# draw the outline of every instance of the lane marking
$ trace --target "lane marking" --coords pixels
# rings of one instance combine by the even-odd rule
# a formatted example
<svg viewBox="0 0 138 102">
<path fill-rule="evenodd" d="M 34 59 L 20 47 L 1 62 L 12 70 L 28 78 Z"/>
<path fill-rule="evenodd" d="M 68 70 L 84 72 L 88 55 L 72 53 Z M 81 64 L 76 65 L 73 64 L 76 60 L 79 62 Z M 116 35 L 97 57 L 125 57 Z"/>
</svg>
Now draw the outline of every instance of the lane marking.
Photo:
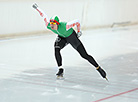
<svg viewBox="0 0 138 102">
<path fill-rule="evenodd" d="M 137 88 L 124 92 L 117 94 L 107 97 L 94 101 L 92 102 L 98 102 L 106 100 L 112 98 L 125 94 L 138 90 L 138 88 Z"/>
</svg>

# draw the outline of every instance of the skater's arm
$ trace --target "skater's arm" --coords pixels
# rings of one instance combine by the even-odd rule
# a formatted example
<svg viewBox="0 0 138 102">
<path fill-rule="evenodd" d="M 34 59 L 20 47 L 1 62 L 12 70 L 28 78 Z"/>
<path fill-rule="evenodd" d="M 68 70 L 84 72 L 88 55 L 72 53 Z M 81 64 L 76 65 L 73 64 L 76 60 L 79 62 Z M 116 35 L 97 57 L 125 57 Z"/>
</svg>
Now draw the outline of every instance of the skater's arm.
<svg viewBox="0 0 138 102">
<path fill-rule="evenodd" d="M 46 25 L 47 26 L 49 22 L 49 19 L 46 13 L 37 6 L 37 4 L 34 4 L 33 7 L 34 8 L 38 11 L 41 17 L 43 17 L 44 20 Z"/>
<path fill-rule="evenodd" d="M 47 26 L 49 22 L 49 19 L 47 15 L 46 16 L 46 12 L 45 14 L 40 8 L 35 9 L 38 11 L 41 17 L 43 17 L 44 21 L 45 21 L 46 25 Z"/>
<path fill-rule="evenodd" d="M 81 31 L 80 26 L 80 21 L 78 20 L 74 20 L 72 21 L 67 23 L 66 26 L 67 31 L 68 30 L 76 25 L 77 27 L 77 32 L 80 32 Z"/>
</svg>

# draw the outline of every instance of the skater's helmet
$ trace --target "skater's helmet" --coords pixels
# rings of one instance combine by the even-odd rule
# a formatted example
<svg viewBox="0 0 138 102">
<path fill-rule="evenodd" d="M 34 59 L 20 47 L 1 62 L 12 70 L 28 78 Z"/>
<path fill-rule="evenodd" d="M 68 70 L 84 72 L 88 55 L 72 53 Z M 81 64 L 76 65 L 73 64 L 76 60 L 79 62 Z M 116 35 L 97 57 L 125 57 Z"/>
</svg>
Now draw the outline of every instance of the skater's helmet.
<svg viewBox="0 0 138 102">
<path fill-rule="evenodd" d="M 58 16 L 53 16 L 50 18 L 50 22 L 55 22 L 58 26 L 59 24 L 59 20 Z"/>
</svg>

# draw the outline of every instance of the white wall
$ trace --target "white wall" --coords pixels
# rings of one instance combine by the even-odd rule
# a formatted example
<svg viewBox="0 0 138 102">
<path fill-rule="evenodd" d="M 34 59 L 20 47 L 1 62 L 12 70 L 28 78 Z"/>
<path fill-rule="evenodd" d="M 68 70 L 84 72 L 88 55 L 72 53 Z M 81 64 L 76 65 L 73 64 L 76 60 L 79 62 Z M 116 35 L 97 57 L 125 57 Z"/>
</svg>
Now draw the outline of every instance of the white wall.
<svg viewBox="0 0 138 102">
<path fill-rule="evenodd" d="M 90 0 L 89 5 L 88 3 L 88 8 L 86 9 L 90 10 L 88 14 L 87 15 L 87 22 L 92 22 L 87 24 L 89 25 L 87 26 L 97 26 L 112 25 L 112 23 L 117 22 L 125 22 L 129 21 L 134 22 L 138 22 L 138 14 L 137 10 L 138 8 L 138 0 Z"/>
<path fill-rule="evenodd" d="M 84 0 L 86 1 L 80 0 L 53 0 L 55 1 L 47 0 L 36 0 L 40 8 L 42 8 L 48 15 L 50 17 L 54 15 L 58 15 L 60 17 L 61 21 L 70 21 L 74 19 L 80 19 L 81 21 L 82 27 L 98 27 L 102 26 L 111 25 L 115 22 L 124 22 L 129 21 L 134 22 L 138 22 L 138 15 L 137 11 L 138 7 L 138 0 Z M 37 11 L 35 11 L 32 7 L 33 2 L 34 4 L 34 0 L 32 1 L 21 0 L 19 1 L 6 1 L 2 0 L 4 1 L 0 1 L 0 35 L 7 34 L 12 34 L 26 32 L 42 31 L 46 30 L 45 27 L 43 20 L 39 15 Z"/>
</svg>

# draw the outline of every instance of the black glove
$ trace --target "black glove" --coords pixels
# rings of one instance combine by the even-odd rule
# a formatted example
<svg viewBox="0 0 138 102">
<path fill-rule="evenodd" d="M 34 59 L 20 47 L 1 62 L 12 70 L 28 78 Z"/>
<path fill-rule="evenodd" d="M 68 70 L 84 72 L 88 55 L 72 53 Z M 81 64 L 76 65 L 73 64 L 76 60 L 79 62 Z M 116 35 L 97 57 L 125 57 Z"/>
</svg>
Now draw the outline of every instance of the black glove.
<svg viewBox="0 0 138 102">
<path fill-rule="evenodd" d="M 35 5 L 34 3 L 32 7 L 35 9 L 37 9 L 38 6 L 35 2 Z"/>
<path fill-rule="evenodd" d="M 80 32 L 77 32 L 77 37 L 79 38 L 82 34 L 81 30 Z"/>
</svg>

